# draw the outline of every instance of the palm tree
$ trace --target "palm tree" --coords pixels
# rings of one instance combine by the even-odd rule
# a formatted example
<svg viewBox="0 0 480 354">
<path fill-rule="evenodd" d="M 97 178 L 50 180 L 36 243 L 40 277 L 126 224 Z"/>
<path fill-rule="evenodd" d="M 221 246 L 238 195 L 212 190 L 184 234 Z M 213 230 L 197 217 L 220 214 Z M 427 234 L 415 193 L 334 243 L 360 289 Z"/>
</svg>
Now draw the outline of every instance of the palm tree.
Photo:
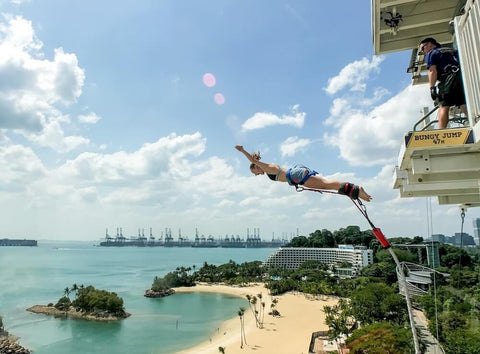
<svg viewBox="0 0 480 354">
<path fill-rule="evenodd" d="M 251 307 L 255 317 L 257 327 L 261 328 L 260 322 L 259 319 L 259 313 L 257 309 L 257 297 L 255 296 L 253 296 L 250 301 L 252 305 L 252 307 Z"/>
<path fill-rule="evenodd" d="M 64 296 L 69 297 L 71 291 L 69 287 L 66 287 L 64 290 Z"/>
<path fill-rule="evenodd" d="M 343 353 L 339 340 L 343 334 L 348 336 L 349 332 L 349 326 L 350 314 L 347 302 L 341 299 L 337 305 L 333 306 L 324 306 L 325 322 L 329 327 L 329 338 L 335 341 L 341 353 Z"/>
<path fill-rule="evenodd" d="M 71 288 L 71 290 L 70 288 L 71 292 L 75 292 L 75 296 L 79 288 L 76 283 L 74 283 Z"/>
<path fill-rule="evenodd" d="M 249 306 L 251 310 L 254 315 L 256 322 L 256 326 L 259 327 L 258 315 L 258 311 L 256 310 L 256 306 L 257 300 L 256 296 L 252 296 L 247 294 L 246 297 L 249 302 Z"/>
<path fill-rule="evenodd" d="M 275 316 L 279 316 L 280 315 L 277 309 L 276 308 L 277 302 L 278 304 L 278 300 L 277 298 L 273 298 L 270 307 L 272 311 L 271 310 L 271 315 L 275 317 Z"/>
<path fill-rule="evenodd" d="M 259 322 L 260 328 L 263 328 L 263 322 L 261 321 L 262 315 L 262 306 L 260 306 L 260 310 L 259 317 Z M 260 305 L 262 304 L 262 294 L 260 293 L 258 294 L 257 295 L 257 296 L 260 302 Z"/>
<path fill-rule="evenodd" d="M 240 348 L 243 349 L 243 321 L 242 321 L 244 313 L 242 312 L 241 307 L 237 313 L 240 319 L 241 325 L 241 344 Z"/>
<path fill-rule="evenodd" d="M 241 331 L 243 334 L 243 340 L 246 345 L 248 345 L 247 343 L 245 331 L 244 320 L 245 309 L 244 307 L 240 307 L 239 309 L 242 313 L 241 322 Z"/>
<path fill-rule="evenodd" d="M 262 309 L 261 314 L 262 314 L 261 319 L 261 326 L 263 329 L 264 318 L 265 308 L 265 304 L 266 306 L 265 302 L 261 302 Z"/>
</svg>

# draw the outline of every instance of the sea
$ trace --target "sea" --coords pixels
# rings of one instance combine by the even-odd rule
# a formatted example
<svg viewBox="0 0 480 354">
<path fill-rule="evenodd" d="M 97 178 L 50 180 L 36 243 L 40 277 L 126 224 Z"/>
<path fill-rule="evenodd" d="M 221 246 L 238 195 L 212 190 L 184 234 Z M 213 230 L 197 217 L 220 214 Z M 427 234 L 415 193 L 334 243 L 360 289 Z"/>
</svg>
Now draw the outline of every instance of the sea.
<svg viewBox="0 0 480 354">
<path fill-rule="evenodd" d="M 219 265 L 232 260 L 238 263 L 257 260 L 263 261 L 277 249 L 261 248 L 195 248 L 135 247 L 98 247 L 95 242 L 53 241 L 39 241 L 37 247 L 0 247 L 0 313 L 6 330 L 19 337 L 20 344 L 38 354 L 124 353 L 132 354 L 153 353 L 175 353 L 207 340 L 217 331 L 223 321 L 236 317 L 239 307 L 249 306 L 246 299 L 219 294 L 185 293 L 157 299 L 143 297 L 144 293 L 151 285 L 155 276 L 161 277 L 179 266 L 200 268 L 204 263 Z M 122 321 L 104 322 L 67 319 L 27 312 L 27 308 L 37 304 L 55 303 L 63 295 L 65 287 L 71 287 L 74 283 L 114 292 L 123 298 L 126 311 L 132 315 Z"/>
</svg>

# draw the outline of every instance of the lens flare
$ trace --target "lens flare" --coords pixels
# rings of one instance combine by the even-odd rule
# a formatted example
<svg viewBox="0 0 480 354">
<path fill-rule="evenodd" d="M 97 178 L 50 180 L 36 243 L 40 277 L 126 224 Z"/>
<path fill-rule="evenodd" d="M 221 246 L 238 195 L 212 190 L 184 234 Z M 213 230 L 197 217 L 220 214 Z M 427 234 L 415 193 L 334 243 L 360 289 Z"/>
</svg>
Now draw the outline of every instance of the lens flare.
<svg viewBox="0 0 480 354">
<path fill-rule="evenodd" d="M 223 94 L 219 93 L 216 93 L 214 97 L 214 101 L 219 105 L 223 105 L 225 102 L 225 98 Z"/>
<path fill-rule="evenodd" d="M 203 76 L 202 80 L 205 86 L 210 87 L 214 87 L 216 83 L 216 79 L 214 75 L 211 73 L 205 73 Z"/>
</svg>

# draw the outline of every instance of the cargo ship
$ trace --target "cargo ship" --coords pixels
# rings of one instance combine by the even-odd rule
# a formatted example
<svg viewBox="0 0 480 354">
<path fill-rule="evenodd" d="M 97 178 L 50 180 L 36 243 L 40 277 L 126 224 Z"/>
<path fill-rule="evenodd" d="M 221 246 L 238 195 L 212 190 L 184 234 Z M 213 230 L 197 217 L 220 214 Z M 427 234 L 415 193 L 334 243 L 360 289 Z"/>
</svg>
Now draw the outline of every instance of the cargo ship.
<svg viewBox="0 0 480 354">
<path fill-rule="evenodd" d="M 20 239 L 8 239 L 4 238 L 6 239 L 0 239 L 0 246 L 37 246 L 37 242 L 36 240 Z"/>
</svg>

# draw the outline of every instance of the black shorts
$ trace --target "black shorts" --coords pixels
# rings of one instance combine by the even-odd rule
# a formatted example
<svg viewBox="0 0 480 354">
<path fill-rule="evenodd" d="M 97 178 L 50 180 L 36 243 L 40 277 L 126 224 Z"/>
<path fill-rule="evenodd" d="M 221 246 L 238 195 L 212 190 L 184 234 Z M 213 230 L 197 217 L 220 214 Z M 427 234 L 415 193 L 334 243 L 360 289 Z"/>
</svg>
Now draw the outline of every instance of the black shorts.
<svg viewBox="0 0 480 354">
<path fill-rule="evenodd" d="M 459 70 L 455 73 L 452 73 L 448 75 L 444 75 L 438 85 L 439 99 L 439 104 L 441 107 L 446 106 L 460 106 L 465 104 L 466 102 L 461 74 Z"/>
</svg>

